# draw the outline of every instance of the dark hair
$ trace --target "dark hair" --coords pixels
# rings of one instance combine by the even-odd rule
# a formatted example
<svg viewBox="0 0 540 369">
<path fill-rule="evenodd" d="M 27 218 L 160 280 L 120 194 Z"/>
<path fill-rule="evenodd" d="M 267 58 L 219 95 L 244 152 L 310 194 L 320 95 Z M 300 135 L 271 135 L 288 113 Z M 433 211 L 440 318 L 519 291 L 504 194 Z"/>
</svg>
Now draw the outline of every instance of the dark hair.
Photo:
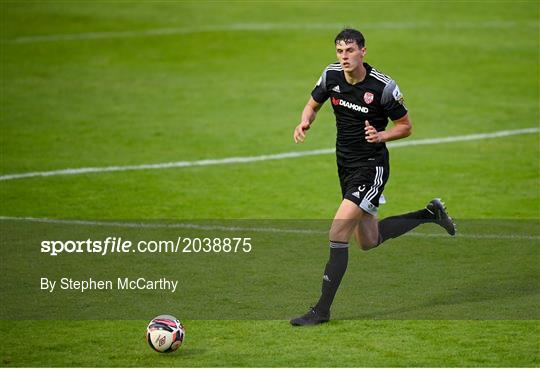
<svg viewBox="0 0 540 369">
<path fill-rule="evenodd" d="M 361 48 L 365 46 L 365 39 L 361 32 L 357 30 L 349 28 L 345 28 L 347 29 L 343 29 L 336 37 L 335 40 L 335 44 L 337 44 L 342 41 L 346 42 L 344 43 L 349 43 L 356 42 L 356 43 L 360 49 Z"/>
</svg>

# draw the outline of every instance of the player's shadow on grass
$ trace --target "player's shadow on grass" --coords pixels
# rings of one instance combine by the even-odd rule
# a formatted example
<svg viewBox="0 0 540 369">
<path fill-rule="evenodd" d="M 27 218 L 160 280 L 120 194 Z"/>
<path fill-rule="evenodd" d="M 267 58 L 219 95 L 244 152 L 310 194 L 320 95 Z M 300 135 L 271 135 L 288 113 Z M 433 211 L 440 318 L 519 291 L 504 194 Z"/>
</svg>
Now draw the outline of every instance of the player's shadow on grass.
<svg viewBox="0 0 540 369">
<path fill-rule="evenodd" d="M 438 291 L 434 294 L 428 291 L 426 292 L 425 301 L 416 299 L 412 305 L 409 301 L 403 299 L 403 305 L 397 308 L 385 310 L 361 312 L 357 314 L 345 316 L 340 319 L 349 320 L 380 319 L 498 319 L 539 319 L 540 315 L 533 300 L 526 304 L 516 305 L 515 299 L 540 293 L 540 287 L 536 276 L 530 275 L 520 277 L 520 279 L 490 279 L 475 285 L 465 284 L 452 290 Z M 462 304 L 479 303 L 484 304 L 476 304 L 472 310 L 470 306 L 458 307 Z M 523 305 L 528 306 L 524 312 Z M 361 304 L 358 309 L 362 309 Z"/>
<path fill-rule="evenodd" d="M 196 348 L 182 347 L 173 355 L 181 356 L 179 357 L 185 358 L 196 357 L 200 357 L 208 352 L 208 350 L 203 348 Z"/>
</svg>

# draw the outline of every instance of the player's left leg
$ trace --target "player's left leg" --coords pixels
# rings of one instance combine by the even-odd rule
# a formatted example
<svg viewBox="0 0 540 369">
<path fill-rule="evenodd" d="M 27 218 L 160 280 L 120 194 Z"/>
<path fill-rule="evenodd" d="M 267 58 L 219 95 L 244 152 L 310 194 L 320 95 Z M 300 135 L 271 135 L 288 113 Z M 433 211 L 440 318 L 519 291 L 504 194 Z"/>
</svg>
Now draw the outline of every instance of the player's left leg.
<svg viewBox="0 0 540 369">
<path fill-rule="evenodd" d="M 379 222 L 376 215 L 371 214 L 364 211 L 363 215 L 356 226 L 354 230 L 354 234 L 356 241 L 358 245 L 363 250 L 369 250 L 379 245 Z"/>
<path fill-rule="evenodd" d="M 436 198 L 429 202 L 425 208 L 420 210 L 404 214 L 388 217 L 380 221 L 374 215 L 367 213 L 355 228 L 354 233 L 358 244 L 364 250 L 368 250 L 378 246 L 386 240 L 398 237 L 412 230 L 422 224 L 429 223 L 433 223 L 437 224 L 446 230 L 449 235 L 455 235 L 456 229 L 453 219 L 448 215 L 445 205 L 440 199 Z"/>
</svg>

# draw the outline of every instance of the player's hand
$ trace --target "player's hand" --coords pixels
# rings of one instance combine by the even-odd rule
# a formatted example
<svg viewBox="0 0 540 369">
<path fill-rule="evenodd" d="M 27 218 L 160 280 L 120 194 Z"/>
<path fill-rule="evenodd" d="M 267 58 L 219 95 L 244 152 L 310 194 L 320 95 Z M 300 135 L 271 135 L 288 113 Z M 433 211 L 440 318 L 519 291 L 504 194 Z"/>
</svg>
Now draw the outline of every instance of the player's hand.
<svg viewBox="0 0 540 369">
<path fill-rule="evenodd" d="M 310 129 L 310 124 L 307 122 L 302 122 L 295 128 L 293 136 L 295 143 L 303 142 L 305 138 L 306 134 L 305 132 Z"/>
<path fill-rule="evenodd" d="M 382 137 L 381 133 L 377 131 L 374 127 L 370 125 L 370 124 L 366 119 L 365 124 L 365 138 L 368 143 L 378 143 L 382 142 Z"/>
</svg>

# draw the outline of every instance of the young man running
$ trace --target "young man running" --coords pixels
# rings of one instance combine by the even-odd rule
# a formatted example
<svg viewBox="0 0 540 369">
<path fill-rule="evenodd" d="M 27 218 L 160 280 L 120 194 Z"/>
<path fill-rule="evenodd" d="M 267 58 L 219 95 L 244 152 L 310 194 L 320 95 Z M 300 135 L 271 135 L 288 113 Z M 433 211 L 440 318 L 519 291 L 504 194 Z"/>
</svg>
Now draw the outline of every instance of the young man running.
<svg viewBox="0 0 540 369">
<path fill-rule="evenodd" d="M 303 111 L 300 124 L 294 130 L 295 143 L 303 142 L 306 134 L 324 102 L 330 98 L 336 119 L 337 132 L 336 151 L 338 170 L 343 199 L 336 213 L 329 233 L 330 243 L 330 256 L 325 268 L 322 284 L 322 293 L 318 303 L 302 316 L 291 320 L 291 324 L 297 326 L 320 324 L 330 320 L 330 307 L 347 267 L 349 240 L 353 233 L 362 250 L 368 250 L 378 246 L 386 240 L 397 237 L 424 223 L 434 223 L 440 225 L 451 235 L 455 235 L 455 224 L 446 211 L 444 204 L 438 199 L 432 200 L 424 209 L 409 213 L 390 217 L 378 221 L 377 214 L 380 199 L 389 175 L 389 156 L 385 142 L 401 139 L 409 136 L 412 128 L 408 113 L 403 103 L 403 97 L 395 81 L 363 61 L 366 53 L 365 40 L 359 30 L 345 29 L 335 37 L 335 45 L 338 62 L 326 67 L 312 92 L 309 100 Z M 393 126 L 387 130 L 388 119 L 393 120 Z"/>
</svg>

